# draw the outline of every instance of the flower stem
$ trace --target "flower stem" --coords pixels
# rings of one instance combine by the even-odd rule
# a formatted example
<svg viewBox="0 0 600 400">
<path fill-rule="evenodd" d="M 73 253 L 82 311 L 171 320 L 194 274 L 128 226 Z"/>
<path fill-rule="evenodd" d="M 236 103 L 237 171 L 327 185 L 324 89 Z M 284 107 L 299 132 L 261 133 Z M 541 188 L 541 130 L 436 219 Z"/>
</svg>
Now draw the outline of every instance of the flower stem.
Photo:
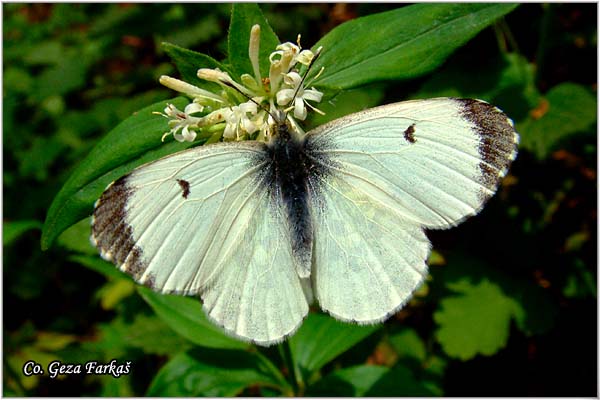
<svg viewBox="0 0 600 400">
<path fill-rule="evenodd" d="M 286 341 L 278 345 L 280 355 L 282 358 L 288 371 L 288 378 L 292 387 L 294 391 L 294 396 L 303 396 L 305 387 L 301 372 L 297 364 L 293 358 L 292 352 L 290 346 L 289 341 Z"/>
</svg>

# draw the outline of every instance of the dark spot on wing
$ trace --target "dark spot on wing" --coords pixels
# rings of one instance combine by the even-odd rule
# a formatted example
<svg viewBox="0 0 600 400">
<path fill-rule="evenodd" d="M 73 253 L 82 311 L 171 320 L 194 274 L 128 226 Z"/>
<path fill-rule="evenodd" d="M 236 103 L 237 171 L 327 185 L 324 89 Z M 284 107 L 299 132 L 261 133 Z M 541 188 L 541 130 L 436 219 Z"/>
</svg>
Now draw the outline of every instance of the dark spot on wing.
<svg viewBox="0 0 600 400">
<path fill-rule="evenodd" d="M 142 250 L 135 245 L 132 229 L 127 220 L 127 203 L 131 195 L 131 191 L 127 184 L 128 174 L 114 182 L 111 186 L 107 188 L 98 201 L 93 214 L 92 231 L 92 240 L 100 251 L 103 257 L 115 263 L 138 280 L 146 269 L 146 265 L 142 262 Z"/>
<path fill-rule="evenodd" d="M 505 176 L 511 163 L 516 156 L 519 138 L 509 118 L 497 108 L 485 102 L 471 99 L 456 99 L 462 106 L 462 116 L 472 123 L 476 128 L 479 138 L 478 151 L 482 161 L 479 166 L 481 174 L 481 183 L 494 193 L 501 178 Z M 489 193 L 482 193 L 483 201 L 489 197 Z"/>
<path fill-rule="evenodd" d="M 177 179 L 177 181 L 179 184 L 182 190 L 182 194 L 183 198 L 187 199 L 189 194 L 190 194 L 190 185 L 188 181 L 181 179 Z"/>
<path fill-rule="evenodd" d="M 414 123 L 408 127 L 404 132 L 404 138 L 410 143 L 415 143 L 416 141 L 415 136 L 414 138 L 415 127 L 414 129 L 415 125 Z"/>
</svg>

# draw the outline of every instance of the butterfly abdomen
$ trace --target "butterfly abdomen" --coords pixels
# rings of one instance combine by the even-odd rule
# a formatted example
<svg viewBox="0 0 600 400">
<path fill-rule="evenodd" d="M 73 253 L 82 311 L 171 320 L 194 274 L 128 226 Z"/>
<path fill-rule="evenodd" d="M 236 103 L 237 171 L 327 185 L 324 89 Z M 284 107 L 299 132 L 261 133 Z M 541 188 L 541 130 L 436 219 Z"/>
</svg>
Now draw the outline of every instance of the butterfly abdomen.
<svg viewBox="0 0 600 400">
<path fill-rule="evenodd" d="M 268 147 L 268 156 L 270 160 L 270 170 L 266 180 L 276 201 L 281 201 L 288 218 L 291 233 L 293 254 L 300 267 L 299 272 L 306 278 L 310 273 L 312 256 L 313 234 L 313 227 L 309 204 L 309 181 L 311 177 L 311 173 L 315 168 L 314 161 L 306 154 L 305 142 L 301 139 L 292 137 L 287 126 L 283 124 L 278 127 L 278 133 Z"/>
</svg>

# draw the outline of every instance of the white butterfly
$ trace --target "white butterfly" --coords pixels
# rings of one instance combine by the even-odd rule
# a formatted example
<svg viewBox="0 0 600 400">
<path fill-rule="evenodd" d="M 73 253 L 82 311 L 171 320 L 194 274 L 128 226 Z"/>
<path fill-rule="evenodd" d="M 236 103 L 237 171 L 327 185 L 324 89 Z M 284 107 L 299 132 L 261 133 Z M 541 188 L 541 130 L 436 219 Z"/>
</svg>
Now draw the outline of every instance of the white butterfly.
<svg viewBox="0 0 600 400">
<path fill-rule="evenodd" d="M 114 262 L 137 281 L 159 292 L 201 296 L 206 314 L 232 336 L 263 345 L 277 343 L 297 330 L 307 312 L 314 296 L 322 309 L 340 320 L 365 324 L 383 321 L 402 307 L 426 276 L 430 243 L 423 230 L 450 228 L 479 211 L 495 190 L 517 153 L 518 136 L 511 121 L 500 110 L 482 101 L 444 98 L 403 102 L 374 108 L 343 117 L 300 136 L 282 121 L 270 143 L 251 141 L 212 144 L 183 151 L 142 166 L 111 184 L 95 205 L 91 238 L 103 257 Z"/>
</svg>

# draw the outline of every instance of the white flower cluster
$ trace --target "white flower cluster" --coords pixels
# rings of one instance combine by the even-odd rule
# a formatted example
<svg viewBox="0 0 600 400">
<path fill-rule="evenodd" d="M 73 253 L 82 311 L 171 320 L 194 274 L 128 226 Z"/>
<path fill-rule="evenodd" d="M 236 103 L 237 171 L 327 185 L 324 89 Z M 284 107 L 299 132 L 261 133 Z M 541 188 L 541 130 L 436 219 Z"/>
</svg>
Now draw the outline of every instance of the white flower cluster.
<svg viewBox="0 0 600 400">
<path fill-rule="evenodd" d="M 275 113 L 278 105 L 287 113 L 293 110 L 293 117 L 303 121 L 307 115 L 307 107 L 321 114 L 321 112 L 308 102 L 320 102 L 323 94 L 313 88 L 307 90 L 297 68 L 298 64 L 308 66 L 316 55 L 311 50 L 301 50 L 299 34 L 297 41 L 297 45 L 289 42 L 278 45 L 269 58 L 270 66 L 268 79 L 260 76 L 259 62 L 260 25 L 254 25 L 251 30 L 249 45 L 249 55 L 254 75 L 244 74 L 240 78 L 241 84 L 232 79 L 229 74 L 218 69 L 198 69 L 197 76 L 204 80 L 216 83 L 221 87 L 218 93 L 213 93 L 169 76 L 161 76 L 160 83 L 167 87 L 191 97 L 194 100 L 181 111 L 169 103 L 161 115 L 169 119 L 170 131 L 163 135 L 163 141 L 170 133 L 179 142 L 195 140 L 199 132 L 214 134 L 220 132 L 224 140 L 244 140 L 250 138 L 264 141 L 269 140 L 274 122 L 269 112 Z M 313 80 L 321 74 L 322 68 Z M 288 113 L 288 118 L 293 119 Z"/>
</svg>

